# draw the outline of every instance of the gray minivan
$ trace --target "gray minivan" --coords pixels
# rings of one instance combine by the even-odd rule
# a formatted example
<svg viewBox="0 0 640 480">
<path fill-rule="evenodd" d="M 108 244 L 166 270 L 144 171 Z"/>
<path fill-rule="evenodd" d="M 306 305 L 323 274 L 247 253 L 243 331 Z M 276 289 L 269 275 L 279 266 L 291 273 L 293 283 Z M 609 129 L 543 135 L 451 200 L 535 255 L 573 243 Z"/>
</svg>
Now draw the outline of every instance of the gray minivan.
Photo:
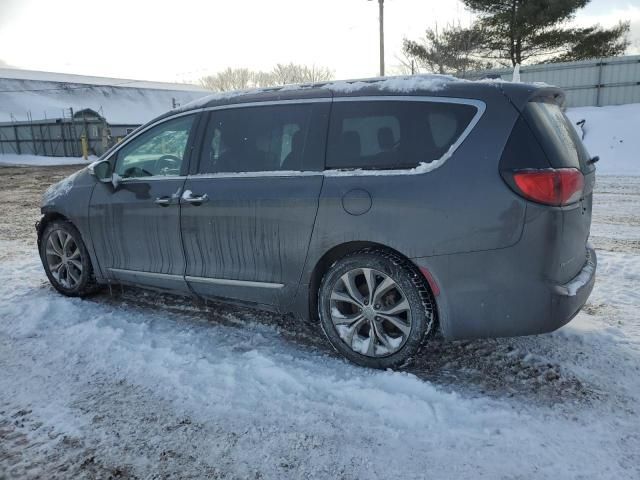
<svg viewBox="0 0 640 480">
<path fill-rule="evenodd" d="M 426 338 L 438 331 L 447 339 L 527 335 L 551 331 L 570 321 L 586 302 L 595 281 L 596 255 L 588 243 L 596 158 L 591 158 L 562 111 L 563 92 L 553 87 L 502 82 L 471 82 L 436 76 L 415 76 L 287 87 L 216 95 L 169 112 L 138 129 L 93 164 L 50 188 L 43 197 L 42 218 L 37 224 L 39 252 L 50 283 L 64 295 L 85 296 L 105 284 L 128 284 L 295 314 L 302 320 L 319 321 L 333 347 L 351 361 L 370 367 L 384 368 L 404 365 L 416 355 Z"/>
</svg>

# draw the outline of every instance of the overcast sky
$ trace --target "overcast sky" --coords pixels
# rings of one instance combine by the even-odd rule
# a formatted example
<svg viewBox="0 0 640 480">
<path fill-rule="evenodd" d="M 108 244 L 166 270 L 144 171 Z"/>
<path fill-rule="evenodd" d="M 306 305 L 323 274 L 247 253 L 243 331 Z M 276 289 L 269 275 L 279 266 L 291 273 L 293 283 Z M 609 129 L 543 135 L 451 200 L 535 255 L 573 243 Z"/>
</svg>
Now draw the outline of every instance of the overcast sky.
<svg viewBox="0 0 640 480">
<path fill-rule="evenodd" d="M 337 78 L 352 78 L 376 75 L 378 67 L 378 1 L 358 0 L 169 0 L 0 0 L 0 60 L 19 68 L 93 75 L 169 81 L 192 81 L 204 75 L 231 67 L 248 67 L 256 69 L 269 69 L 275 64 L 292 62 L 325 66 L 334 70 Z M 385 0 L 386 63 L 391 74 L 401 52 L 402 38 L 420 38 L 426 26 L 459 21 L 466 26 L 473 17 L 457 0 Z M 589 6 L 578 14 L 576 22 L 582 24 L 600 23 L 608 27 L 622 19 L 632 21 L 632 53 L 640 53 L 640 0 L 592 0 Z"/>
</svg>

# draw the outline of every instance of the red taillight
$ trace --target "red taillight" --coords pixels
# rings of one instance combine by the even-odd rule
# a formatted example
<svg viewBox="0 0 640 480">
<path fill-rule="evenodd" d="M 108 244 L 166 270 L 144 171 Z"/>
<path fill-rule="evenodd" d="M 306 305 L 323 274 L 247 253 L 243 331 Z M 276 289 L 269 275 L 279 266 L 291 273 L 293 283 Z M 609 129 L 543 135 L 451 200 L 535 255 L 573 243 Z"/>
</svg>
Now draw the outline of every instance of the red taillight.
<svg viewBox="0 0 640 480">
<path fill-rule="evenodd" d="M 584 179 L 583 175 L 579 170 L 572 168 L 562 168 L 560 169 L 528 170 L 517 171 L 513 173 L 513 180 L 522 195 L 527 199 L 544 204 L 557 206 L 566 205 L 578 201 L 582 196 L 584 184 Z"/>
</svg>

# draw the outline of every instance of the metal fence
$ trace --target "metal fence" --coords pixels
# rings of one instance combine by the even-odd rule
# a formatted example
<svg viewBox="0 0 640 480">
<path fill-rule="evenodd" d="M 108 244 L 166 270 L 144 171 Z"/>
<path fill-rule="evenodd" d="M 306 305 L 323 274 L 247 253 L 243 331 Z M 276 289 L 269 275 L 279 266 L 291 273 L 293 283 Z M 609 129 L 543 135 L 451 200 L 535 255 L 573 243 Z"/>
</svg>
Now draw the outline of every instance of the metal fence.
<svg viewBox="0 0 640 480">
<path fill-rule="evenodd" d="M 521 82 L 543 82 L 561 87 L 566 93 L 566 107 L 614 105 L 632 103 L 640 103 L 640 55 L 605 58 L 575 62 L 542 64 L 520 67 Z M 513 69 L 493 69 L 484 71 L 470 72 L 465 77 L 470 79 L 493 78 L 512 79 Z"/>
<path fill-rule="evenodd" d="M 7 153 L 63 157 L 77 157 L 82 156 L 82 136 L 86 137 L 89 154 L 100 155 L 115 142 L 110 136 L 110 130 L 104 119 L 94 118 L 87 119 L 59 118 L 59 119 L 19 121 L 0 123 L 0 154 Z"/>
</svg>

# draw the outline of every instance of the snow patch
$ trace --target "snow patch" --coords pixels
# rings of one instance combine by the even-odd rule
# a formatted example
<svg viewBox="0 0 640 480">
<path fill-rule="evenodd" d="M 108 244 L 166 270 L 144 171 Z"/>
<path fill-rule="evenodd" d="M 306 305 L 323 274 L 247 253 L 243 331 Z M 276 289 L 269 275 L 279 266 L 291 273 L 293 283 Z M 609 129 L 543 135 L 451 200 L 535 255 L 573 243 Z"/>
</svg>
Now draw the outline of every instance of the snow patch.
<svg viewBox="0 0 640 480">
<path fill-rule="evenodd" d="M 24 154 L 0 154 L 0 165 L 15 166 L 47 166 L 70 165 L 80 165 L 97 160 L 97 156 L 89 156 L 88 161 L 81 157 L 57 157 L 43 156 Z"/>
<path fill-rule="evenodd" d="M 568 283 L 563 286 L 567 289 L 568 296 L 575 296 L 579 290 L 585 286 L 591 279 L 594 273 L 595 269 L 595 265 L 589 260 L 585 266 L 577 276 L 572 280 Z"/>
<path fill-rule="evenodd" d="M 323 87 L 334 92 L 346 93 L 350 93 L 362 90 L 362 89 L 374 87 L 380 90 L 384 90 L 402 93 L 407 93 L 420 90 L 423 91 L 440 91 L 448 84 L 454 82 L 460 82 L 464 81 L 451 76 L 441 75 L 427 75 L 422 76 L 394 77 L 368 80 L 346 81 L 339 81 L 328 83 Z"/>
<path fill-rule="evenodd" d="M 600 107 L 583 107 L 567 109 L 566 114 L 580 136 L 585 135 L 583 140 L 591 156 L 600 156 L 600 161 L 596 164 L 597 174 L 640 176 L 640 137 L 638 133 L 638 126 L 640 122 L 640 103 Z M 582 119 L 586 120 L 583 129 L 575 124 Z"/>
<path fill-rule="evenodd" d="M 59 182 L 54 184 L 47 188 L 47 189 L 43 195 L 42 200 L 43 205 L 49 204 L 53 202 L 58 198 L 67 195 L 71 190 L 76 177 L 84 170 L 80 170 L 67 177 Z"/>
</svg>

